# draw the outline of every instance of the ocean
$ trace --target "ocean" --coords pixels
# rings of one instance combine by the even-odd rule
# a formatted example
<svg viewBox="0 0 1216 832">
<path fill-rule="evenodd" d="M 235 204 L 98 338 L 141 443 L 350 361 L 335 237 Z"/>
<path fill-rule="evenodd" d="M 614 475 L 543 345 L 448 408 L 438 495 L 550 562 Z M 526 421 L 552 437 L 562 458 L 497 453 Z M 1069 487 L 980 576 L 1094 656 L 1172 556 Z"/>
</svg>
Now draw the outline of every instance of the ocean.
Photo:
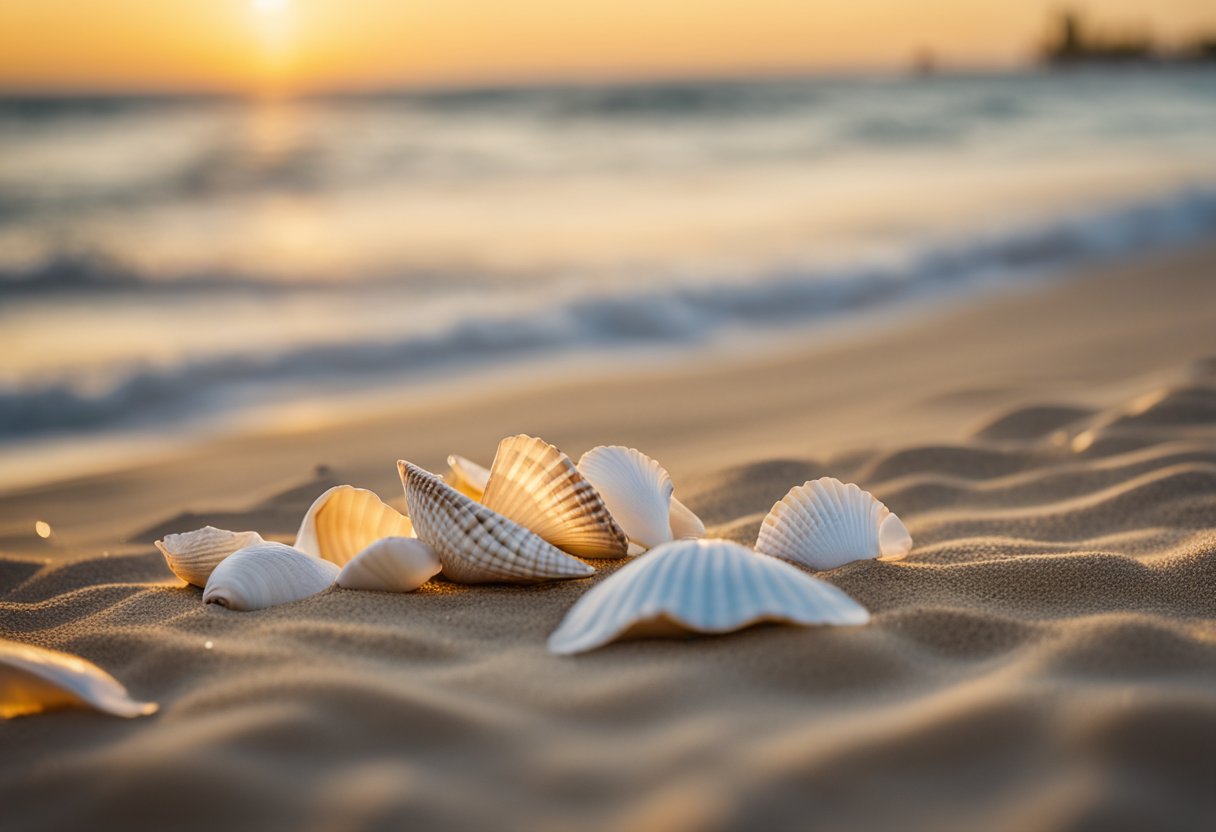
<svg viewBox="0 0 1216 832">
<path fill-rule="evenodd" d="M 401 92 L 270 100 L 198 97 L 0 98 L 0 487 L 59 477 L 219 432 L 310 422 L 365 401 L 434 395 L 436 382 L 454 385 L 642 362 L 655 355 L 697 357 L 736 343 L 814 335 L 815 328 L 888 311 L 870 323 L 964 295 L 1064 277 L 1077 267 L 1212 237 L 1216 229 L 1216 72 L 1192 69 L 915 77 L 858 77 Z"/>
</svg>

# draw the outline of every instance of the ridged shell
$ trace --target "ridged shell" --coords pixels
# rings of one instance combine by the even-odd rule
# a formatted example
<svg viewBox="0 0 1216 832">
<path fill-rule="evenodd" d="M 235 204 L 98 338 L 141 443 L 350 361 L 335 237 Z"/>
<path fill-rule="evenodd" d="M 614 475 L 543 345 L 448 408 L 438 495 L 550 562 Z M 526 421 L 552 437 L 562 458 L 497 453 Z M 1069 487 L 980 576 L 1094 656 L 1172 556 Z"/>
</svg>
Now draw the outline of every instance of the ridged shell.
<svg viewBox="0 0 1216 832">
<path fill-rule="evenodd" d="M 388 537 L 374 542 L 351 559 L 340 571 L 335 582 L 338 586 L 349 589 L 389 592 L 412 592 L 440 572 L 441 565 L 436 554 L 430 546 L 415 538 L 399 537 Z"/>
<path fill-rule="evenodd" d="M 262 542 L 242 549 L 232 554 L 216 567 L 206 585 L 203 595 L 204 603 L 215 604 L 239 611 L 257 610 L 302 599 L 318 593 L 332 585 L 339 571 L 335 564 L 278 542 Z"/>
<path fill-rule="evenodd" d="M 613 574 L 579 598 L 547 643 L 551 652 L 562 654 L 585 652 L 624 637 L 681 635 L 689 632 L 727 633 L 765 621 L 811 624 L 858 625 L 869 621 L 869 612 L 840 589 L 779 560 L 758 554 L 738 544 L 722 540 L 682 540 L 664 544 Z"/>
<path fill-rule="evenodd" d="M 6 640 L 0 640 L 0 718 L 8 718 L 63 707 L 83 707 L 126 718 L 152 714 L 158 710 L 157 703 L 137 701 L 131 698 L 125 687 L 113 677 L 94 664 L 74 655 Z"/>
<path fill-rule="evenodd" d="M 413 519 L 418 538 L 434 548 L 443 567 L 443 573 L 452 581 L 463 583 L 487 583 L 491 582 L 524 583 L 587 577 L 595 573 L 593 568 L 557 549 L 533 533 L 488 508 L 473 501 L 449 486 L 438 477 L 411 463 L 399 460 L 398 465 L 410 514 Z"/>
<path fill-rule="evenodd" d="M 673 496 L 671 500 L 669 515 L 669 524 L 674 539 L 695 538 L 704 538 L 706 534 L 706 528 L 700 518 L 679 500 Z"/>
<path fill-rule="evenodd" d="M 783 499 L 774 505 L 762 523 L 755 551 L 785 559 L 818 570 L 832 569 L 855 560 L 864 559 L 897 560 L 907 555 L 912 546 L 912 540 L 904 524 L 881 502 L 855 484 L 845 484 L 834 478 L 826 477 L 792 488 Z"/>
<path fill-rule="evenodd" d="M 304 517 L 294 544 L 295 548 L 313 556 L 323 558 L 341 566 L 376 540 L 391 536 L 409 537 L 414 535 L 411 520 L 386 504 L 373 492 L 348 485 L 340 485 L 329 489 L 316 499 Z"/>
<path fill-rule="evenodd" d="M 672 540 L 670 512 L 673 484 L 666 470 L 656 461 L 635 449 L 618 446 L 598 446 L 584 454 L 576 467 L 600 495 L 612 515 L 630 540 L 647 548 Z"/>
<path fill-rule="evenodd" d="M 458 491 L 476 501 L 481 500 L 489 479 L 490 470 L 462 456 L 453 454 L 448 456 L 449 473 L 445 476 L 445 481 Z"/>
<path fill-rule="evenodd" d="M 172 572 L 186 582 L 195 586 L 204 587 L 214 568 L 223 560 L 237 550 L 263 541 L 262 537 L 255 531 L 233 532 L 208 526 L 194 531 L 167 535 L 155 543 Z"/>
<path fill-rule="evenodd" d="M 586 480 L 566 454 L 543 440 L 525 434 L 504 438 L 499 444 L 482 501 L 483 505 L 528 529 L 559 549 L 586 558 L 621 558 L 626 556 L 627 539 L 593 486 Z"/>
</svg>

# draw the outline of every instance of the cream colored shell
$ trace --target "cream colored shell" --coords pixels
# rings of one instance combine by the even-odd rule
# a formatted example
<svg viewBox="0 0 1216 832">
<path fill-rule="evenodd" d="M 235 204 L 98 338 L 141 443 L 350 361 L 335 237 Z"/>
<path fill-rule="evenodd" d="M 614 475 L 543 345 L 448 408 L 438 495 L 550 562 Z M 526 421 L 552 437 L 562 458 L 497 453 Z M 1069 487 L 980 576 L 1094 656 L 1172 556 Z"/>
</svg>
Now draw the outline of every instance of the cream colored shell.
<svg viewBox="0 0 1216 832">
<path fill-rule="evenodd" d="M 405 491 L 407 505 L 418 538 L 435 549 L 447 578 L 458 583 L 483 583 L 492 582 L 525 583 L 587 577 L 595 572 L 591 567 L 559 550 L 525 528 L 465 496 L 443 482 L 440 478 L 409 462 L 399 461 L 398 466 Z"/>
<path fill-rule="evenodd" d="M 489 479 L 490 470 L 462 456 L 453 454 L 448 456 L 449 471 L 445 477 L 445 481 L 454 488 L 477 502 L 481 500 Z"/>
<path fill-rule="evenodd" d="M 135 701 L 120 682 L 93 663 L 74 655 L 7 640 L 0 640 L 0 718 L 8 718 L 63 707 L 83 707 L 126 718 L 152 714 L 159 710 L 156 703 Z"/>
<path fill-rule="evenodd" d="M 656 461 L 635 449 L 618 446 L 598 446 L 584 454 L 577 465 L 578 469 L 600 495 L 612 515 L 631 541 L 648 549 L 673 538 L 670 516 L 673 484 L 666 470 Z"/>
<path fill-rule="evenodd" d="M 569 457 L 554 446 L 540 439 L 525 435 L 506 437 L 500 442 L 481 502 L 487 507 L 533 532 L 559 549 L 584 558 L 621 558 L 626 556 L 627 539 L 593 486 L 583 477 Z"/>
<path fill-rule="evenodd" d="M 415 538 L 399 537 L 387 537 L 373 543 L 359 553 L 342 568 L 335 581 L 338 586 L 349 589 L 389 592 L 412 592 L 439 573 L 441 565 L 435 552 L 429 545 Z"/>
<path fill-rule="evenodd" d="M 386 504 L 374 492 L 348 485 L 339 485 L 327 490 L 316 499 L 303 519 L 294 544 L 295 548 L 315 557 L 323 558 L 341 566 L 376 540 L 396 536 L 405 537 L 414 536 L 411 520 Z"/>
<path fill-rule="evenodd" d="M 669 523 L 673 539 L 696 538 L 704 538 L 706 534 L 706 528 L 700 518 L 679 500 L 673 496 L 671 500 L 669 515 Z"/>
<path fill-rule="evenodd" d="M 726 633 L 766 621 L 800 624 L 861 625 L 869 621 L 869 613 L 843 591 L 780 560 L 755 553 L 739 544 L 722 540 L 680 540 L 661 545 L 594 586 L 575 603 L 548 642 L 549 650 L 560 655 L 584 652 L 625 637 L 681 635 L 688 633 Z"/>
<path fill-rule="evenodd" d="M 855 484 L 846 484 L 834 478 L 824 477 L 793 488 L 775 505 L 762 522 L 755 551 L 782 558 L 817 570 L 832 569 L 852 561 L 862 559 L 900 560 L 912 549 L 912 539 L 903 523 L 881 502 Z"/>
<path fill-rule="evenodd" d="M 263 542 L 239 550 L 221 562 L 211 574 L 203 593 L 203 602 L 241 611 L 257 610 L 302 599 L 318 593 L 332 585 L 339 572 L 337 565 L 281 543 Z"/>
<path fill-rule="evenodd" d="M 262 541 L 262 537 L 255 531 L 233 532 L 209 526 L 194 531 L 167 535 L 155 543 L 172 572 L 186 582 L 195 586 L 204 587 L 213 569 L 224 559 L 237 550 Z"/>
</svg>

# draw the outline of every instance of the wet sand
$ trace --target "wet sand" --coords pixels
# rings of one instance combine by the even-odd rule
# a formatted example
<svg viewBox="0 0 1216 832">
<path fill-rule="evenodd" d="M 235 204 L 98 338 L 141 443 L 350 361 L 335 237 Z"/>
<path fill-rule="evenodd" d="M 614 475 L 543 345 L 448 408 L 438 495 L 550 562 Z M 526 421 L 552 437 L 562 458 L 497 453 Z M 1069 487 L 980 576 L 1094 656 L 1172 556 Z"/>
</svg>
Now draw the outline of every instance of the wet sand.
<svg viewBox="0 0 1216 832">
<path fill-rule="evenodd" d="M 81 654 L 117 675 L 137 698 L 160 701 L 159 715 L 130 722 L 67 710 L 0 723 L 0 813 L 4 828 L 530 829 L 1206 829 L 1216 824 L 1216 316 L 1216 249 L 1208 247 L 1128 263 L 832 340 L 811 337 L 780 354 L 565 380 L 414 405 L 349 424 L 224 440 L 148 465 L 4 495 L 0 516 L 0 636 Z M 499 436 L 517 432 L 540 434 L 576 456 L 595 443 L 635 444 L 668 465 L 682 500 L 702 515 L 712 534 L 752 544 L 764 512 L 793 485 L 826 473 L 862 484 L 904 518 L 916 543 L 907 561 L 854 563 L 823 574 L 874 612 L 871 625 L 843 630 L 765 626 L 727 637 L 621 643 L 578 658 L 549 656 L 544 641 L 580 593 L 621 564 L 607 563 L 595 579 L 534 587 L 463 587 L 435 581 L 410 596 L 338 591 L 252 614 L 207 607 L 167 571 L 150 542 L 161 533 L 212 524 L 290 539 L 312 497 L 337 480 L 372 488 L 402 505 L 393 462 L 403 456 L 435 470 L 451 450 L 488 461 Z M 57 532 L 48 542 L 32 535 L 33 520 L 48 519 Z"/>
</svg>

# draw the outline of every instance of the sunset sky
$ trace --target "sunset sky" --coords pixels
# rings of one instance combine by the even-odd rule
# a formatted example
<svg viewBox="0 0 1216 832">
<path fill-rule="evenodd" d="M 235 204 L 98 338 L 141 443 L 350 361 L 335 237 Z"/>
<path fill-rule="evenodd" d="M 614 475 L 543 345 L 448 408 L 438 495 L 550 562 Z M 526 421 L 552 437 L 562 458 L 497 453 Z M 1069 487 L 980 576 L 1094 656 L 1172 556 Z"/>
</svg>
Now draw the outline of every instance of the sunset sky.
<svg viewBox="0 0 1216 832">
<path fill-rule="evenodd" d="M 3 0 L 0 4 L 0 88 L 16 90 L 98 91 L 109 90 L 301 90 L 614 77 L 670 76 L 901 67 L 919 50 L 932 50 L 945 65 L 1003 67 L 1026 61 L 1045 31 L 1050 14 L 1062 6 L 1057 0 L 853 0 L 847 4 L 825 0 Z M 1146 27 L 1167 44 L 1199 31 L 1216 32 L 1216 4 L 1209 0 L 1091 0 L 1072 4 L 1103 23 Z"/>
</svg>

